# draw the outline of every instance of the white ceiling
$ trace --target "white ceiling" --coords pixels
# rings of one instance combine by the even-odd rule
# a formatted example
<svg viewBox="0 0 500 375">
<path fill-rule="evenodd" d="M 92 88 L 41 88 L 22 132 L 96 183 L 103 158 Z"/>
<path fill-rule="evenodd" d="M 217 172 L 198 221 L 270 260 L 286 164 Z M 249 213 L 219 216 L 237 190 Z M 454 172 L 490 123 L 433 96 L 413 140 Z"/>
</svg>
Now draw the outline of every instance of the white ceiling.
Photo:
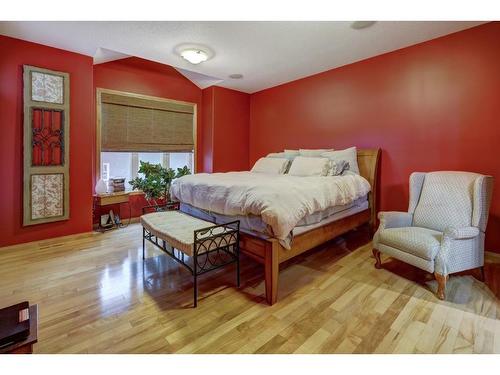
<svg viewBox="0 0 500 375">
<path fill-rule="evenodd" d="M 135 21 L 103 22 L 92 21 L 68 22 L 0 22 L 0 34 L 48 45 L 94 57 L 95 64 L 130 56 L 135 56 L 173 66 L 200 87 L 204 88 L 214 84 L 250 93 L 404 47 L 478 25 L 483 22 L 441 21 L 398 22 L 394 21 L 378 22 L 368 29 L 356 30 L 350 28 L 350 22 L 333 21 L 329 22 L 282 21 L 276 22 L 170 22 Z M 198 65 L 191 65 L 175 53 L 175 47 L 185 43 L 206 44 L 215 54 L 212 59 Z M 239 80 L 229 79 L 229 74 L 240 73 L 245 77 Z"/>
</svg>

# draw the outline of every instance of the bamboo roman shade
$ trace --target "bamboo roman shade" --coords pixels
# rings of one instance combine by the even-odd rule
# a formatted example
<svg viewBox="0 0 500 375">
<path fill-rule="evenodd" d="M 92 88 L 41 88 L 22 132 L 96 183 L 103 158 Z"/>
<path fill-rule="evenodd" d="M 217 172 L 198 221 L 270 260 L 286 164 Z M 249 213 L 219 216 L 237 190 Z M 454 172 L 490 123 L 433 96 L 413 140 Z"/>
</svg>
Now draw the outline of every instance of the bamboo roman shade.
<svg viewBox="0 0 500 375">
<path fill-rule="evenodd" d="M 194 115 L 194 106 L 190 104 L 156 100 L 147 98 L 141 98 L 109 93 L 101 93 L 101 151 L 158 152 L 186 152 L 194 150 L 194 137 L 193 133 Z"/>
</svg>

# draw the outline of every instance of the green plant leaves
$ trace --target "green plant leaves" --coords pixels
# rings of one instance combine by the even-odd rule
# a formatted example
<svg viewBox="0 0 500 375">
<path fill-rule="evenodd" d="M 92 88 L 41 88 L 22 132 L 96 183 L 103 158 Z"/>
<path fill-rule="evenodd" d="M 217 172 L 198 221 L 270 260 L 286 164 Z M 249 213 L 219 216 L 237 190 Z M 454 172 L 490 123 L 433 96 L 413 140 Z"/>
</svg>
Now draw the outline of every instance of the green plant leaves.
<svg viewBox="0 0 500 375">
<path fill-rule="evenodd" d="M 141 161 L 139 171 L 145 177 L 137 177 L 130 181 L 129 182 L 133 190 L 140 190 L 144 192 L 145 196 L 148 201 L 160 199 L 169 200 L 169 192 L 172 181 L 177 178 L 190 174 L 191 172 L 187 166 L 181 168 L 177 168 L 177 171 L 171 168 L 166 168 L 159 164 L 154 164 Z"/>
</svg>

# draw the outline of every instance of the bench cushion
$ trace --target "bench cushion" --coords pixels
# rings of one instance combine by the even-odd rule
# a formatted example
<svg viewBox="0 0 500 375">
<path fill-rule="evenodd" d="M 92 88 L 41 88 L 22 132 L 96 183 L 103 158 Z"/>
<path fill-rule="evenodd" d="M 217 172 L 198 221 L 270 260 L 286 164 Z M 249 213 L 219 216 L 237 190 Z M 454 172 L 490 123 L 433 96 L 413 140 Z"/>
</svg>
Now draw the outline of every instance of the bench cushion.
<svg viewBox="0 0 500 375">
<path fill-rule="evenodd" d="M 179 211 L 165 211 L 163 212 L 157 212 L 144 215 L 140 218 L 142 226 L 149 232 L 189 256 L 193 256 L 194 252 L 194 231 L 216 225 L 212 223 L 188 215 Z M 234 244 L 236 239 L 229 235 L 223 236 L 215 240 L 206 240 L 205 246 L 201 246 L 198 254 L 208 251 L 220 246 Z M 211 235 L 213 235 L 224 232 L 224 228 L 216 228 Z M 207 232 L 207 237 L 211 234 Z"/>
</svg>

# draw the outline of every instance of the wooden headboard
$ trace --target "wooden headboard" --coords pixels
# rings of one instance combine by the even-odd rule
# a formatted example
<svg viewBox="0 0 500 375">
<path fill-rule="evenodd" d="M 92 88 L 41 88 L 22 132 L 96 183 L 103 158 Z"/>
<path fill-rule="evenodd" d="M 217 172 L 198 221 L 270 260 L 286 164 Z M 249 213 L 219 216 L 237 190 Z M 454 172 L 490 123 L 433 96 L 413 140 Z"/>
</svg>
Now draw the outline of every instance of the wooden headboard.
<svg viewBox="0 0 500 375">
<path fill-rule="evenodd" d="M 371 192 L 369 195 L 369 203 L 371 212 L 370 225 L 374 228 L 376 224 L 377 206 L 378 188 L 377 184 L 378 178 L 378 170 L 380 155 L 380 149 L 357 149 L 357 156 L 358 164 L 361 176 L 367 179 L 371 186 Z"/>
</svg>

